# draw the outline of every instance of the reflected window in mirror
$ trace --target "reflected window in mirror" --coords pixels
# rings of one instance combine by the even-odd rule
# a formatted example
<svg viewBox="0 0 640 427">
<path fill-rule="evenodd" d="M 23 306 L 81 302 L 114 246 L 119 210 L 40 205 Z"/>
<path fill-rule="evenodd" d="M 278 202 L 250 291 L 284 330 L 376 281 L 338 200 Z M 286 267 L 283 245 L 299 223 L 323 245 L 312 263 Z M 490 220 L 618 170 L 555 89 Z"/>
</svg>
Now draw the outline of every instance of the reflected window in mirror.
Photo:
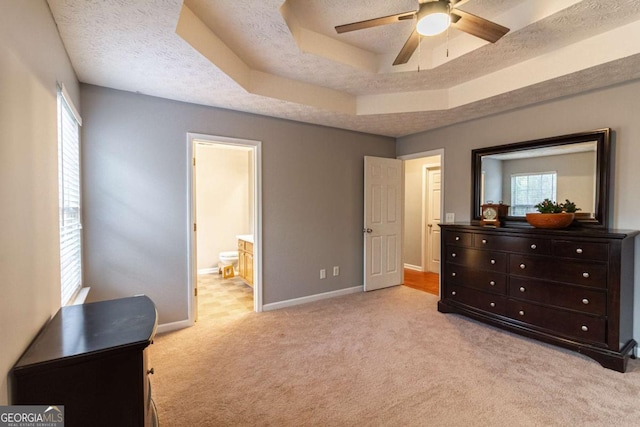
<svg viewBox="0 0 640 427">
<path fill-rule="evenodd" d="M 519 173 L 511 175 L 511 183 L 510 216 L 523 216 L 527 213 L 536 211 L 535 205 L 546 199 L 557 201 L 557 172 L 546 172 L 542 173 Z"/>
<path fill-rule="evenodd" d="M 592 141 L 578 144 L 534 149 L 523 152 L 488 155 L 482 157 L 482 167 L 485 178 L 485 197 L 489 200 L 500 200 L 510 206 L 509 216 L 522 217 L 528 212 L 536 212 L 534 206 L 547 198 L 557 201 L 571 200 L 586 213 L 590 215 L 594 212 L 595 200 L 596 143 Z"/>
</svg>

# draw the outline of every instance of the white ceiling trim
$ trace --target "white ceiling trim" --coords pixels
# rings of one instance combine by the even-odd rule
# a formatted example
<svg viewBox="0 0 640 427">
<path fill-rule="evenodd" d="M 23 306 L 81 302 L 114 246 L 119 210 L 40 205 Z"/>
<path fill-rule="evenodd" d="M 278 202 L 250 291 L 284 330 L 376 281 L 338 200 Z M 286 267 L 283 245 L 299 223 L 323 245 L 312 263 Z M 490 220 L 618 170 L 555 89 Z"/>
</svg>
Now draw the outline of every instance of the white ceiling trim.
<svg viewBox="0 0 640 427">
<path fill-rule="evenodd" d="M 324 57 L 333 61 L 338 62 L 372 73 L 377 72 L 378 66 L 378 59 L 376 55 L 370 52 L 332 38 L 303 27 L 290 6 L 290 3 L 285 1 L 281 7 L 280 12 L 284 19 L 300 51 L 304 53 L 309 53 Z"/>
<path fill-rule="evenodd" d="M 251 79 L 250 92 L 254 94 L 315 107 L 330 111 L 352 115 L 357 114 L 356 107 L 356 98 L 348 94 L 338 91 L 290 79 L 280 77 L 275 75 L 254 70 L 251 71 Z"/>
<path fill-rule="evenodd" d="M 498 95 L 506 93 L 582 71 L 620 59 L 629 57 L 640 53 L 640 43 L 635 42 L 640 39 L 640 22 L 635 22 L 555 51 L 498 71 L 471 81 L 460 84 L 450 90 L 450 103 L 449 108 L 460 106 Z"/>
<path fill-rule="evenodd" d="M 231 78 L 248 93 L 296 103 L 323 109 L 329 111 L 353 115 L 357 113 L 355 97 L 342 92 L 282 77 L 252 69 L 206 26 L 187 6 L 183 5 L 176 28 L 176 33 L 217 67 Z"/>
<path fill-rule="evenodd" d="M 182 5 L 175 31 L 178 35 L 195 49 L 217 66 L 220 70 L 230 77 L 243 88 L 248 91 L 250 84 L 250 67 L 207 27 L 186 5 Z"/>
</svg>

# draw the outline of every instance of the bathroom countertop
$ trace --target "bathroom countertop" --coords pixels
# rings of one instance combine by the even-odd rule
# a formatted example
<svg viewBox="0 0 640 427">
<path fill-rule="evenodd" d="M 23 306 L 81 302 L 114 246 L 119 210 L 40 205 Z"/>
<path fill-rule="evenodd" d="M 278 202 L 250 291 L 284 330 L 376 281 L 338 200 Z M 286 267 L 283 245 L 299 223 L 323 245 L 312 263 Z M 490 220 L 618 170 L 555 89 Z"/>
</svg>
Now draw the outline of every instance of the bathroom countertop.
<svg viewBox="0 0 640 427">
<path fill-rule="evenodd" d="M 242 240 L 250 243 L 254 243 L 254 237 L 255 236 L 247 234 L 249 235 L 237 235 L 236 237 L 240 240 Z"/>
</svg>

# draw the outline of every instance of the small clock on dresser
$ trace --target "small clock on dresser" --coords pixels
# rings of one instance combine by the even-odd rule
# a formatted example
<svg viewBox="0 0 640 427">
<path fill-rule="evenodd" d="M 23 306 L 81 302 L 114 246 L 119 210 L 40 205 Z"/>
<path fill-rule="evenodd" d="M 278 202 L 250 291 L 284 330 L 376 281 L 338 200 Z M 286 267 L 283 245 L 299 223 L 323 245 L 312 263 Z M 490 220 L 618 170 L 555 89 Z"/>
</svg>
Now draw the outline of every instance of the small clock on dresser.
<svg viewBox="0 0 640 427">
<path fill-rule="evenodd" d="M 500 227 L 501 224 L 500 220 L 506 216 L 509 206 L 501 203 L 497 204 L 490 203 L 486 203 L 481 206 L 481 220 L 480 225 L 487 226 Z"/>
</svg>

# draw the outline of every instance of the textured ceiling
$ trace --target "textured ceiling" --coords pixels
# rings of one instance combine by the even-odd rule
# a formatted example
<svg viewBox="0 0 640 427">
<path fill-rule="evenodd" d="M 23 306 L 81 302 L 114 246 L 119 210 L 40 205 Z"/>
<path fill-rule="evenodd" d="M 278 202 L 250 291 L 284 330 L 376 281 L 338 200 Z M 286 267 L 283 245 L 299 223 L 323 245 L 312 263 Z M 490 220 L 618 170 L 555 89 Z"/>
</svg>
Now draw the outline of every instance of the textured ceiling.
<svg viewBox="0 0 640 427">
<path fill-rule="evenodd" d="M 413 29 L 410 21 L 337 35 L 333 26 L 418 9 L 417 0 L 260 0 L 58 0 L 47 0 L 66 48 L 81 82 L 165 98 L 382 135 L 398 137 L 560 97 L 640 78 L 640 0 L 464 0 L 456 7 L 511 28 L 510 32 L 494 45 L 453 29 L 447 34 L 424 39 L 407 65 L 395 67 L 390 65 Z"/>
</svg>

